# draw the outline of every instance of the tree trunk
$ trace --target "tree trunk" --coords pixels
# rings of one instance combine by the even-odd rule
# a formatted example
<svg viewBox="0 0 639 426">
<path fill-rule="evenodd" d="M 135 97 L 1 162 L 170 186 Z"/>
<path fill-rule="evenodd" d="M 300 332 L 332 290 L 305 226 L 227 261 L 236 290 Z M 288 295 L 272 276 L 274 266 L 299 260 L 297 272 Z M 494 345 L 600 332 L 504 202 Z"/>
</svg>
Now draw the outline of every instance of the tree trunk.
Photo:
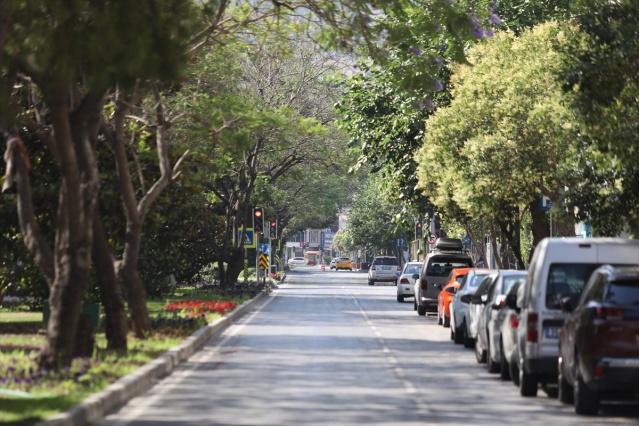
<svg viewBox="0 0 639 426">
<path fill-rule="evenodd" d="M 131 316 L 132 328 L 136 337 L 142 339 L 151 329 L 151 322 L 146 304 L 147 297 L 146 290 L 140 279 L 138 271 L 138 258 L 139 249 L 129 251 L 129 254 L 136 259 L 130 258 L 120 264 L 119 276 L 125 284 L 125 293 Z M 127 232 L 127 240 L 131 240 L 130 232 Z M 138 231 L 136 235 L 140 236 L 142 231 Z"/>
<path fill-rule="evenodd" d="M 124 306 L 124 302 L 116 274 L 112 250 L 108 243 L 108 240 L 100 219 L 99 212 L 96 211 L 96 216 L 94 220 L 94 238 L 92 250 L 92 257 L 94 265 L 97 271 L 98 279 L 100 286 L 101 300 L 105 311 L 106 321 L 106 327 L 107 349 L 122 354 L 127 352 L 127 333 L 126 316 Z"/>
<path fill-rule="evenodd" d="M 464 223 L 465 229 L 471 240 L 472 245 L 476 248 L 478 253 L 478 257 L 484 264 L 487 268 L 488 262 L 486 256 L 484 245 L 484 241 L 477 241 L 476 237 L 472 229 L 468 223 Z"/>
<path fill-rule="evenodd" d="M 528 204 L 531 214 L 531 229 L 533 238 L 532 247 L 528 261 L 533 256 L 534 249 L 542 239 L 550 236 L 548 217 L 546 213 L 542 211 L 538 199 L 536 199 Z"/>
<path fill-rule="evenodd" d="M 227 286 L 234 285 L 237 281 L 244 268 L 244 249 L 240 248 L 234 250 L 227 260 L 227 267 L 225 275 L 225 281 Z M 222 265 L 220 265 L 220 272 L 221 274 Z"/>
<path fill-rule="evenodd" d="M 496 233 L 494 220 L 492 217 L 489 224 L 491 250 L 493 258 L 497 264 L 497 269 L 504 269 L 503 264 L 502 266 L 501 258 L 498 254 L 499 252 L 497 248 L 497 235 Z"/>
<path fill-rule="evenodd" d="M 94 113 L 101 111 L 100 98 L 87 94 L 74 112 L 70 113 L 69 88 L 64 88 L 52 94 L 50 103 L 55 141 L 62 180 L 54 254 L 55 276 L 49 300 L 51 311 L 47 332 L 47 340 L 38 356 L 39 367 L 57 368 L 69 365 L 76 353 L 76 338 L 80 324 L 80 311 L 86 290 L 90 268 L 94 216 L 99 186 L 96 160 L 90 137 L 89 121 L 94 119 Z M 77 332 L 70 333 L 69 329 Z"/>
</svg>

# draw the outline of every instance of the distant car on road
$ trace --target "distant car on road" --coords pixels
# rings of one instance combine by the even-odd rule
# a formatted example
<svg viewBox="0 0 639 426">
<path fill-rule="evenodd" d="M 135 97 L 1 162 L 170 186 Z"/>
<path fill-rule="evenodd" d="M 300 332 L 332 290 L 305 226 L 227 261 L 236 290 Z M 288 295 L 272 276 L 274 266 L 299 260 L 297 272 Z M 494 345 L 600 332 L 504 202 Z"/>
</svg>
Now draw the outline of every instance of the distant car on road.
<svg viewBox="0 0 639 426">
<path fill-rule="evenodd" d="M 377 282 L 391 282 L 395 283 L 401 271 L 398 259 L 393 256 L 376 256 L 374 259 L 368 273 L 368 285 L 373 286 Z"/>
<path fill-rule="evenodd" d="M 334 269 L 337 261 L 338 260 L 337 256 L 336 258 L 332 258 L 331 262 L 330 263 L 330 269 Z"/>
<path fill-rule="evenodd" d="M 308 262 L 307 261 L 304 257 L 295 257 L 288 260 L 288 264 L 292 266 L 297 265 L 307 265 Z"/>
<path fill-rule="evenodd" d="M 347 269 L 351 271 L 352 271 L 352 262 L 350 258 L 346 257 L 340 257 L 336 262 L 335 267 L 336 271 L 340 270 L 341 269 Z"/>
</svg>

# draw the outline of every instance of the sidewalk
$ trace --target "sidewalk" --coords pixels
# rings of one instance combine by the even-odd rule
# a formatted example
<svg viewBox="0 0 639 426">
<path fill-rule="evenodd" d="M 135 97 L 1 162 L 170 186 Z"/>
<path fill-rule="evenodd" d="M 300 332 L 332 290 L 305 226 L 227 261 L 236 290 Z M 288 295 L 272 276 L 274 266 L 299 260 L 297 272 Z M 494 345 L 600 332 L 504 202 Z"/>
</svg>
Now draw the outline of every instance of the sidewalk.
<svg viewBox="0 0 639 426">
<path fill-rule="evenodd" d="M 158 380 L 168 375 L 181 363 L 185 361 L 196 352 L 213 336 L 229 326 L 268 295 L 268 291 L 262 291 L 254 298 L 245 302 L 230 312 L 198 330 L 178 345 L 169 350 L 158 358 L 141 367 L 131 374 L 121 378 L 101 391 L 88 397 L 81 403 L 38 424 L 38 426 L 81 426 L 100 420 L 113 410 L 123 405 L 131 399 L 145 392 Z"/>
</svg>

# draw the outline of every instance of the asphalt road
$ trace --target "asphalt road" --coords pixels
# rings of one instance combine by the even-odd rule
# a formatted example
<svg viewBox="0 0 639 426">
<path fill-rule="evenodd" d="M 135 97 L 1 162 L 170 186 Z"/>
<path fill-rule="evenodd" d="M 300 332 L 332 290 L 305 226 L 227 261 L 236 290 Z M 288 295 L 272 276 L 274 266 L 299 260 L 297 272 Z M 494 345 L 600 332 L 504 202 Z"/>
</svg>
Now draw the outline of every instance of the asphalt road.
<svg viewBox="0 0 639 426">
<path fill-rule="evenodd" d="M 250 313 L 209 341 L 203 349 L 144 394 L 105 418 L 99 425 L 367 425 L 484 425 L 505 424 L 530 425 L 639 424 L 639 405 L 605 405 L 597 417 L 576 416 L 572 407 L 549 398 L 541 391 L 537 398 L 522 398 L 512 382 L 503 382 L 477 363 L 473 352 L 451 342 L 449 329 L 436 325 L 435 317 L 419 317 L 413 310 L 412 301 L 397 303 L 395 285 L 367 286 L 366 273 L 343 271 L 320 271 L 320 267 L 300 267 L 288 274 L 286 281 Z"/>
</svg>

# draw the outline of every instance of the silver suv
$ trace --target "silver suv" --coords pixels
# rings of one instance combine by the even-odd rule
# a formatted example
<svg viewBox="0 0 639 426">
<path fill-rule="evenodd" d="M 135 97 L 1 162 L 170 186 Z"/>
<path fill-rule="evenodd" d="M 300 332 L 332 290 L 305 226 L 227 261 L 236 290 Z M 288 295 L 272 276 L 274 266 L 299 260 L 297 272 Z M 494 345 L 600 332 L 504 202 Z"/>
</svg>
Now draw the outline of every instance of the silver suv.
<svg viewBox="0 0 639 426">
<path fill-rule="evenodd" d="M 368 272 L 368 285 L 373 286 L 377 282 L 394 282 L 396 285 L 396 281 L 400 274 L 401 268 L 397 258 L 392 256 L 376 256 L 374 259 Z"/>
<path fill-rule="evenodd" d="M 434 249 L 430 251 L 424 260 L 421 272 L 419 278 L 415 284 L 415 300 L 414 308 L 420 316 L 424 316 L 427 311 L 437 312 L 438 296 L 443 284 L 447 282 L 449 278 L 451 270 L 455 268 L 470 268 L 474 267 L 472 259 L 468 254 L 463 251 L 463 246 L 460 239 L 444 238 L 440 238 L 435 245 Z"/>
</svg>

